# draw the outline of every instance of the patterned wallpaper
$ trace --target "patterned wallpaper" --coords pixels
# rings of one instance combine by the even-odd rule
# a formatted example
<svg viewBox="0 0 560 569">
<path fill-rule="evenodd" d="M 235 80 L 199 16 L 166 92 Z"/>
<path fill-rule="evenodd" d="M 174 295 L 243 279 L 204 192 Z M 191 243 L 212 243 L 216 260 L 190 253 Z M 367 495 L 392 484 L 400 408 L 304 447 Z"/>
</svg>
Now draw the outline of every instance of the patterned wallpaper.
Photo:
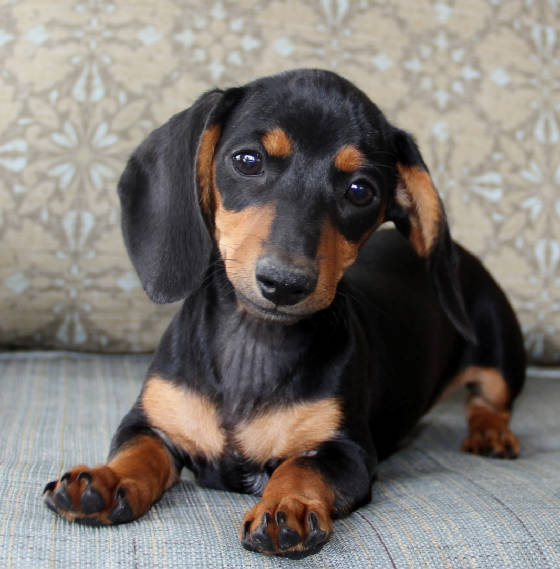
<svg viewBox="0 0 560 569">
<path fill-rule="evenodd" d="M 294 1 L 264 0 L 114 0 L 4 0 L 0 5 L 0 343 L 112 351 L 153 349 L 174 307 L 153 306 L 144 295 L 124 251 L 118 223 L 119 215 L 115 184 L 129 153 L 150 131 L 209 87 L 239 85 L 257 76 L 295 67 L 329 67 L 354 81 L 374 99 L 395 123 L 415 133 L 448 209 L 454 237 L 481 256 L 510 295 L 520 317 L 532 357 L 543 362 L 560 362 L 560 6 L 559 0 L 316 0 Z"/>
</svg>

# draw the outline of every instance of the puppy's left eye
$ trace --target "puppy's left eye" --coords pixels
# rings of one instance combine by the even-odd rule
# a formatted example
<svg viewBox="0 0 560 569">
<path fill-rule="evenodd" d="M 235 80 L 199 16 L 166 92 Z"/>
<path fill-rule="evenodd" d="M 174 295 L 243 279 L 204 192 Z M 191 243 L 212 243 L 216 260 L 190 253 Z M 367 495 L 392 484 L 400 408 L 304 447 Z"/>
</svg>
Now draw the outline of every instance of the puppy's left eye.
<svg viewBox="0 0 560 569">
<path fill-rule="evenodd" d="M 259 152 L 251 151 L 242 151 L 234 154 L 232 158 L 235 169 L 240 173 L 247 176 L 253 176 L 261 174 L 263 171 L 263 163 L 262 156 Z"/>
<path fill-rule="evenodd" d="M 345 196 L 351 203 L 357 206 L 364 206 L 368 205 L 379 198 L 378 191 L 368 182 L 364 180 L 352 182 L 346 191 Z"/>
</svg>

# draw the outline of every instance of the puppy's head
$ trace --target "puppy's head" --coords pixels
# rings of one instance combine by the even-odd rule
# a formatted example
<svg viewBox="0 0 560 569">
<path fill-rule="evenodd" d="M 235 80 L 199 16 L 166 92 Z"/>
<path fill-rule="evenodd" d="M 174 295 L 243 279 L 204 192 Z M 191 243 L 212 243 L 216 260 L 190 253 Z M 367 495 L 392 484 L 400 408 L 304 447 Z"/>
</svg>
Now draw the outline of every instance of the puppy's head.
<svg viewBox="0 0 560 569">
<path fill-rule="evenodd" d="M 210 92 L 149 136 L 132 156 L 119 184 L 123 215 L 123 228 L 128 250 L 149 296 L 157 302 L 168 302 L 188 296 L 203 280 L 213 250 L 219 252 L 241 309 L 257 317 L 289 324 L 327 307 L 332 301 L 344 271 L 353 263 L 363 242 L 383 221 L 392 220 L 431 269 L 442 305 L 458 329 L 467 337 L 470 331 L 455 273 L 455 259 L 442 204 L 412 137 L 390 125 L 376 106 L 352 84 L 329 71 L 299 70 L 257 80 L 241 88 Z"/>
</svg>

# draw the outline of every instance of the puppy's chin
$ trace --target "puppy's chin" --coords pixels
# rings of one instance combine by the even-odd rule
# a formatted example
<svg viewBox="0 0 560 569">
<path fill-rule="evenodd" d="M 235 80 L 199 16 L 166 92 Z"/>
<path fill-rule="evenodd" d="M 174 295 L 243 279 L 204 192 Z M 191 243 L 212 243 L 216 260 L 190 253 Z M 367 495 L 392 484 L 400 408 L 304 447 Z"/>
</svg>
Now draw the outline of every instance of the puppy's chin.
<svg viewBox="0 0 560 569">
<path fill-rule="evenodd" d="M 266 306 L 250 299 L 240 292 L 236 290 L 236 295 L 238 303 L 238 307 L 243 311 L 255 318 L 272 323 L 277 323 L 283 325 L 292 325 L 303 319 L 307 318 L 313 314 L 313 312 L 288 312 L 265 301 L 269 305 Z"/>
</svg>

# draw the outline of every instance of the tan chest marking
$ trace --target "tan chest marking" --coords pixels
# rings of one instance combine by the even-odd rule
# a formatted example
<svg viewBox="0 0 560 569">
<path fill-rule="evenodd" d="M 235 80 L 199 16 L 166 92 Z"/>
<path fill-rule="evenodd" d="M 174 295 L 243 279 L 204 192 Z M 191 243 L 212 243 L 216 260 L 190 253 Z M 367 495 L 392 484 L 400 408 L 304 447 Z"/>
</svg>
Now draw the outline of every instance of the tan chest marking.
<svg viewBox="0 0 560 569">
<path fill-rule="evenodd" d="M 165 433 L 176 445 L 192 455 L 202 455 L 210 459 L 218 457 L 222 453 L 225 443 L 225 435 L 217 408 L 208 398 L 191 390 L 178 386 L 158 376 L 153 376 L 148 379 L 142 395 L 142 406 L 151 426 L 159 429 Z"/>
<path fill-rule="evenodd" d="M 234 432 L 234 439 L 244 456 L 261 464 L 272 458 L 287 458 L 313 450 L 321 443 L 333 438 L 341 424 L 343 416 L 338 399 L 330 398 L 308 403 L 301 403 L 282 408 L 269 410 L 239 425 Z"/>
</svg>

